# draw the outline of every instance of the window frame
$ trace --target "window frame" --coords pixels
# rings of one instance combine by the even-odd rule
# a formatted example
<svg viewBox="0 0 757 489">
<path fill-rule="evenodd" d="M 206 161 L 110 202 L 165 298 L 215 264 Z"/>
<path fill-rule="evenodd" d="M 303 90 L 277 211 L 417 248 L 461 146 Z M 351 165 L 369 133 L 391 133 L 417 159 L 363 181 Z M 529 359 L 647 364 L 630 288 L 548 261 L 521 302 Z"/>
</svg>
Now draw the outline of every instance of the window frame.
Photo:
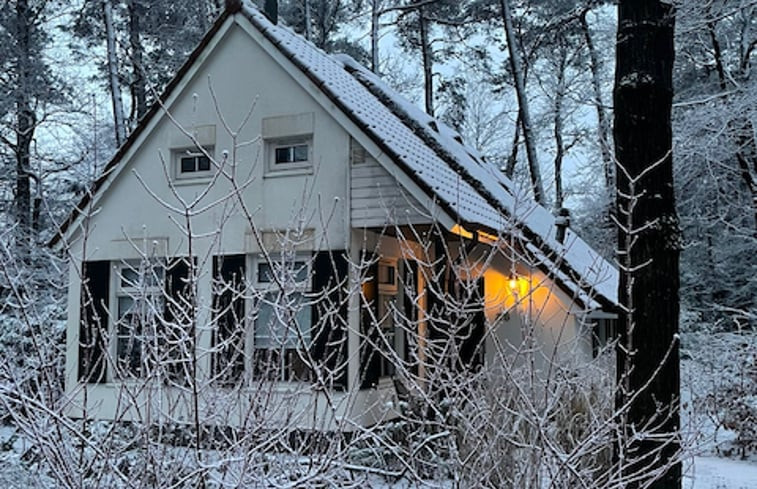
<svg viewBox="0 0 757 489">
<path fill-rule="evenodd" d="M 174 180 L 180 183 L 185 182 L 192 182 L 200 180 L 208 180 L 215 174 L 213 161 L 214 157 L 214 146 L 209 146 L 174 148 L 171 151 L 171 156 Z M 195 164 L 195 169 L 199 164 L 199 159 L 207 156 L 208 162 L 208 169 L 204 170 L 196 169 L 185 173 L 182 168 L 182 160 L 188 157 L 193 157 L 196 159 Z"/>
<path fill-rule="evenodd" d="M 291 260 L 277 260 L 272 258 L 270 262 L 261 254 L 250 255 L 248 261 L 250 268 L 250 279 L 254 293 L 250 300 L 253 314 L 248 316 L 249 324 L 247 343 L 248 356 L 250 360 L 246 366 L 252 380 L 265 380 L 275 382 L 305 382 L 310 380 L 310 374 L 306 369 L 306 365 L 298 363 L 300 353 L 311 348 L 313 343 L 313 304 L 309 303 L 312 297 L 313 284 L 312 275 L 313 271 L 312 252 L 296 252 Z M 305 305 L 295 312 L 295 319 L 300 321 L 302 311 L 307 308 L 306 317 L 310 324 L 306 325 L 307 331 L 294 332 L 293 345 L 289 345 L 290 338 L 280 342 L 272 335 L 260 335 L 258 322 L 263 307 L 269 307 L 273 309 L 273 305 L 265 302 L 268 295 L 281 293 L 281 289 L 274 280 L 261 280 L 261 266 L 286 266 L 290 262 L 294 276 L 294 287 L 288 293 L 300 294 Z M 275 360 L 278 365 L 271 367 L 270 360 Z M 261 346 L 264 338 L 267 344 Z M 302 278 L 297 278 L 302 273 Z M 303 346 L 302 341 L 307 342 Z"/>
<path fill-rule="evenodd" d="M 107 377 L 110 382 L 120 382 L 143 378 L 150 373 L 143 370 L 145 363 L 145 342 L 156 339 L 157 333 L 156 326 L 162 319 L 165 303 L 164 291 L 167 270 L 166 263 L 161 260 L 128 259 L 111 261 L 111 289 L 109 300 L 109 313 L 108 330 L 110 339 L 109 348 L 114 368 L 107 368 Z M 140 312 L 139 321 L 146 320 L 143 324 L 132 322 L 124 325 L 121 320 L 132 311 L 128 309 L 124 315 L 121 310 L 121 299 L 130 299 L 133 307 L 145 307 Z M 127 352 L 126 361 L 122 360 L 121 340 L 127 338 L 131 341 L 136 340 L 136 346 L 139 350 L 136 368 L 127 357 L 132 353 Z M 136 272 L 139 283 L 123 283 L 127 280 L 125 272 Z M 131 332 L 127 335 L 121 334 L 121 327 L 133 329 L 136 324 L 139 328 L 138 332 Z M 150 277 L 150 283 L 145 283 L 145 277 Z M 155 270 L 160 270 L 160 275 L 155 275 Z M 151 265 L 147 270 L 145 264 Z M 146 327 L 153 330 L 145 331 Z M 128 346 L 134 349 L 134 344 Z"/>
<path fill-rule="evenodd" d="M 313 134 L 288 137 L 273 138 L 265 140 L 266 152 L 266 175 L 274 176 L 284 174 L 290 174 L 311 173 L 313 166 Z M 290 148 L 294 157 L 295 148 L 299 146 L 306 146 L 307 150 L 307 159 L 302 161 L 278 162 L 277 157 L 278 151 L 285 148 Z"/>
</svg>

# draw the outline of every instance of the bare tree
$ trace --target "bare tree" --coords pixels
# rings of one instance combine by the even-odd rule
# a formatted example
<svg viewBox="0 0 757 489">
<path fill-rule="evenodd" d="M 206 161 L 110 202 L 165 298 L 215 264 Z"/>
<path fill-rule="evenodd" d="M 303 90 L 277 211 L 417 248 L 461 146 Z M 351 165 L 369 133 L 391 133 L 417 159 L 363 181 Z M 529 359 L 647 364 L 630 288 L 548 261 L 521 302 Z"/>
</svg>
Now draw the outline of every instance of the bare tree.
<svg viewBox="0 0 757 489">
<path fill-rule="evenodd" d="M 540 204 L 545 205 L 546 201 L 536 149 L 536 144 L 525 86 L 524 70 L 521 59 L 521 54 L 514 31 L 511 10 L 508 0 L 500 0 L 501 11 L 508 48 L 510 64 L 519 104 L 519 113 L 518 117 L 522 130 L 525 144 L 533 194 L 536 201 Z"/>
<path fill-rule="evenodd" d="M 102 6 L 105 28 L 108 62 L 108 73 L 114 118 L 116 141 L 116 146 L 120 146 L 126 140 L 126 124 L 120 86 L 118 58 L 116 48 L 117 43 L 115 30 L 112 4 L 110 0 L 103 0 Z"/>
</svg>

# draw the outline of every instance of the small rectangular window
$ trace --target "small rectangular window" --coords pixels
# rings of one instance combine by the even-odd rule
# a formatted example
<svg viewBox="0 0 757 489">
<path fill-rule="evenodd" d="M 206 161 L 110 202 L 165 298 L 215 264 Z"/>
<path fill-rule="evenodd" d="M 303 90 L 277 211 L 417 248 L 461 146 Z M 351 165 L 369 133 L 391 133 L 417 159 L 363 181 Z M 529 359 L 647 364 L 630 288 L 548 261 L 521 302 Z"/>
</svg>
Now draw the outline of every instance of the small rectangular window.
<svg viewBox="0 0 757 489">
<path fill-rule="evenodd" d="M 300 144 L 296 145 L 279 147 L 276 148 L 276 155 L 275 162 L 276 164 L 299 163 L 308 161 L 308 146 L 305 144 Z"/>
<path fill-rule="evenodd" d="M 199 154 L 195 155 L 187 156 L 181 158 L 181 173 L 193 173 L 209 171 L 210 169 L 210 161 L 208 157 L 204 155 Z"/>
<path fill-rule="evenodd" d="M 278 172 L 287 172 L 293 170 L 299 170 L 308 169 L 312 163 L 312 138 L 308 137 L 306 138 L 273 140 L 267 142 L 269 158 L 268 171 L 273 173 Z"/>
<path fill-rule="evenodd" d="M 212 155 L 212 148 L 204 148 L 201 150 L 195 148 L 191 149 L 174 150 L 175 172 L 175 176 L 180 179 L 201 178 L 210 177 L 212 173 L 211 170 L 211 159 L 208 155 Z"/>
</svg>

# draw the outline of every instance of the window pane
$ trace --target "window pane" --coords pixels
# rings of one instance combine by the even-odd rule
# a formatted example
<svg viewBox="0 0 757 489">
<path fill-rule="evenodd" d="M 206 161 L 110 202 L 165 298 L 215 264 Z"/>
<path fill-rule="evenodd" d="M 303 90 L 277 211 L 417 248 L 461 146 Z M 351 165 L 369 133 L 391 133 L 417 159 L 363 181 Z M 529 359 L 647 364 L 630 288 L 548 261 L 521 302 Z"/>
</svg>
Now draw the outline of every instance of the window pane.
<svg viewBox="0 0 757 489">
<path fill-rule="evenodd" d="M 138 287 L 140 282 L 139 279 L 139 274 L 138 270 L 129 267 L 125 267 L 120 269 L 121 282 L 121 286 L 126 288 L 131 287 Z"/>
<path fill-rule="evenodd" d="M 298 283 L 305 282 L 308 278 L 308 270 L 307 266 L 305 262 L 298 262 L 300 261 L 294 263 L 295 279 Z"/>
<path fill-rule="evenodd" d="M 275 149 L 275 163 L 288 163 L 292 162 L 292 147 L 280 147 Z"/>
<path fill-rule="evenodd" d="M 255 348 L 273 348 L 288 347 L 295 348 L 301 345 L 299 341 L 299 336 L 295 327 L 299 326 L 303 340 L 309 344 L 310 340 L 311 318 L 311 311 L 310 306 L 302 305 L 304 298 L 303 294 L 299 292 L 292 292 L 287 300 L 279 300 L 277 293 L 267 293 L 264 300 L 260 305 L 257 318 L 255 322 Z M 296 322 L 288 320 L 288 316 L 293 314 Z"/>
<path fill-rule="evenodd" d="M 181 157 L 181 173 L 195 172 L 196 157 L 192 156 Z"/>
<path fill-rule="evenodd" d="M 294 155 L 293 161 L 298 162 L 303 162 L 308 161 L 308 145 L 305 144 L 301 145 L 297 145 L 293 147 L 293 151 Z"/>
<path fill-rule="evenodd" d="M 154 265 L 145 281 L 149 287 L 153 287 L 160 286 L 163 282 L 165 270 L 165 265 Z"/>
<path fill-rule="evenodd" d="M 126 319 L 127 313 L 128 315 L 134 304 L 133 298 L 126 296 L 122 296 L 118 298 L 118 316 L 119 320 Z"/>
<path fill-rule="evenodd" d="M 210 169 L 210 161 L 208 157 L 204 156 L 199 156 L 197 161 L 198 161 L 197 167 L 198 171 L 209 171 Z"/>
<path fill-rule="evenodd" d="M 257 281 L 261 283 L 270 283 L 272 280 L 272 273 L 271 266 L 267 263 L 258 263 L 258 274 Z"/>
<path fill-rule="evenodd" d="M 135 375 L 139 373 L 141 364 L 142 353 L 141 342 L 139 338 L 133 335 L 128 337 L 117 337 L 117 359 L 120 368 L 125 370 L 129 373 Z"/>
</svg>

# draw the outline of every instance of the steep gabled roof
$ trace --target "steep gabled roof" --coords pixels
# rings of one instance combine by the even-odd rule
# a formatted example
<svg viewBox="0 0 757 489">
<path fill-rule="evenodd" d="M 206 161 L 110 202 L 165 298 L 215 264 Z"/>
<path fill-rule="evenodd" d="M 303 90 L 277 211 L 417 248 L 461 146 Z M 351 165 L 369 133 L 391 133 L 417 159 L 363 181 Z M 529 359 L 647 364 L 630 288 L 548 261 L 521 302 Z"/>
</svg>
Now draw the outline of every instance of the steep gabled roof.
<svg viewBox="0 0 757 489">
<path fill-rule="evenodd" d="M 328 55 L 286 27 L 272 24 L 252 3 L 247 0 L 243 3 L 242 12 L 260 32 L 294 63 L 306 75 L 385 152 L 390 155 L 399 167 L 465 227 L 474 230 L 480 227 L 495 234 L 503 230 L 522 234 L 528 250 L 557 280 L 587 306 L 596 305 L 612 308 L 617 305 L 618 271 L 570 229 L 562 244 L 555 237 L 555 218 L 548 210 L 516 192 L 514 183 L 494 165 L 484 162 L 475 150 L 465 145 L 459 135 L 442 123 L 430 117 L 393 90 L 379 78 L 346 55 Z"/>
<path fill-rule="evenodd" d="M 569 229 L 562 244 L 555 239 L 555 219 L 548 210 L 516 192 L 514 184 L 493 165 L 483 161 L 475 150 L 466 146 L 456 132 L 423 112 L 389 87 L 379 78 L 346 55 L 328 55 L 286 27 L 272 24 L 250 0 L 244 0 L 238 12 L 302 72 L 411 179 L 467 230 L 483 230 L 495 235 L 504 231 L 521 239 L 526 249 L 555 280 L 578 300 L 588 307 L 614 308 L 617 304 L 618 271 Z M 181 79 L 227 18 L 237 12 L 226 10 L 168 87 L 161 99 L 166 100 Z M 95 184 L 94 194 L 134 142 L 146 124 L 160 110 L 157 103 L 106 168 L 103 176 Z M 61 236 L 79 215 L 75 211 L 60 229 Z M 88 202 L 88 196 L 79 204 L 78 209 L 84 209 Z"/>
</svg>

